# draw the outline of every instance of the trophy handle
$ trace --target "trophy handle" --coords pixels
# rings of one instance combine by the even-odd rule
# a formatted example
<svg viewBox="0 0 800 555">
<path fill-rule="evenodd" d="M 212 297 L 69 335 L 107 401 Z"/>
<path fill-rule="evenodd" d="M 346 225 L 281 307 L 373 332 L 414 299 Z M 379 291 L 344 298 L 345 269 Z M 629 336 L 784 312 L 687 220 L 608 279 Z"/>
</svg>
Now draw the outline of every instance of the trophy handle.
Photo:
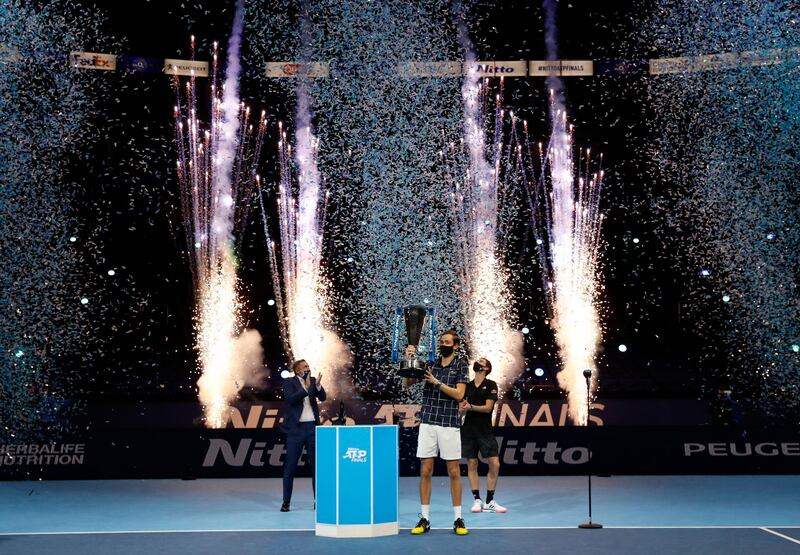
<svg viewBox="0 0 800 555">
<path fill-rule="evenodd" d="M 433 364 L 435 360 L 436 332 L 435 312 L 435 308 L 431 307 L 427 307 L 428 332 L 428 359 L 429 363 Z"/>
<path fill-rule="evenodd" d="M 396 363 L 400 361 L 400 354 L 399 352 L 400 348 L 399 344 L 400 338 L 400 325 L 403 315 L 403 311 L 401 307 L 397 307 L 395 310 L 395 317 L 393 330 L 391 362 Z"/>
</svg>

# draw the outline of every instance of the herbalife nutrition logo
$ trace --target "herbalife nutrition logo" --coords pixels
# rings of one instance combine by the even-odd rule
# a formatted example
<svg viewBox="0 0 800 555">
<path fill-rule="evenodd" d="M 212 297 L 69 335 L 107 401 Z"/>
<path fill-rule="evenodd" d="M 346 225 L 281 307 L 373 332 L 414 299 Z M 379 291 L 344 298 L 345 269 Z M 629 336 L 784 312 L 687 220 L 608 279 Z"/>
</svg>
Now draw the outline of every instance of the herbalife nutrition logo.
<svg viewBox="0 0 800 555">
<path fill-rule="evenodd" d="M 344 459 L 348 459 L 352 462 L 367 463 L 367 451 L 358 449 L 353 447 L 349 447 L 343 456 Z"/>
</svg>

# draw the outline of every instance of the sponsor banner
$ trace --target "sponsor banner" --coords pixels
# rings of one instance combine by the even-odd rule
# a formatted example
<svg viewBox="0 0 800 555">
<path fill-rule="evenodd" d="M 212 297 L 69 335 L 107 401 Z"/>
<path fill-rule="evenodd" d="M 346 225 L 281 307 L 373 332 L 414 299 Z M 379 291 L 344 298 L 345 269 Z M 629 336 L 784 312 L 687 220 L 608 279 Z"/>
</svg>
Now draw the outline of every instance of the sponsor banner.
<svg viewBox="0 0 800 555">
<path fill-rule="evenodd" d="M 797 63 L 800 48 L 792 48 L 715 54 L 687 57 L 650 59 L 649 64 L 649 74 L 656 75 L 683 73 L 771 65 L 786 63 Z"/>
<path fill-rule="evenodd" d="M 162 59 L 142 56 L 120 55 L 118 62 L 118 66 L 120 70 L 125 71 L 141 73 L 161 73 L 163 70 L 163 64 Z"/>
<path fill-rule="evenodd" d="M 800 441 L 786 441 L 782 442 L 770 441 L 755 442 L 750 441 L 728 442 L 684 442 L 684 456 L 688 458 L 693 457 L 752 457 L 756 456 L 765 457 L 800 457 Z"/>
<path fill-rule="evenodd" d="M 592 404 L 591 422 L 598 426 L 687 426 L 707 424 L 711 419 L 710 414 L 713 408 L 703 401 L 673 400 L 598 400 Z M 568 412 L 568 404 L 563 400 L 517 401 L 498 401 L 493 414 L 493 424 L 499 428 L 510 428 L 573 427 Z M 417 427 L 420 404 L 398 404 L 343 400 L 347 424 L 370 424 L 395 423 L 404 428 Z M 225 417 L 225 427 L 237 429 L 278 428 L 282 422 L 283 404 L 279 402 L 267 403 L 238 403 L 231 407 Z M 339 401 L 321 404 L 321 420 L 324 426 L 338 416 Z M 137 409 L 141 415 L 142 408 L 140 404 Z"/>
<path fill-rule="evenodd" d="M 697 426 L 709 424 L 722 408 L 704 401 L 690 400 L 635 400 L 599 399 L 592 404 L 592 423 L 598 426 Z M 111 404 L 93 404 L 88 407 L 87 422 L 82 426 L 94 429 L 157 429 L 170 428 L 193 429 L 202 428 L 202 409 L 197 403 L 117 403 Z M 554 427 L 559 428 L 574 427 L 568 416 L 568 404 L 561 400 L 534 400 L 528 401 L 504 400 L 497 403 L 493 415 L 494 426 L 505 428 L 516 427 L 531 428 Z M 416 427 L 420 405 L 373 402 L 347 399 L 341 401 L 344 405 L 347 424 L 368 424 L 395 423 L 404 428 Z M 224 427 L 230 429 L 278 429 L 283 419 L 284 403 L 279 401 L 269 402 L 236 402 L 224 416 Z M 340 400 L 321 403 L 320 414 L 323 425 L 338 417 Z"/>
<path fill-rule="evenodd" d="M 689 58 L 662 58 L 658 59 L 651 59 L 649 63 L 649 71 L 650 75 L 655 75 L 679 73 L 688 71 L 689 65 Z"/>
<path fill-rule="evenodd" d="M 455 61 L 436 61 L 422 62 L 416 61 L 401 64 L 397 66 L 397 70 L 398 74 L 404 77 L 453 77 L 462 75 L 462 66 L 461 62 Z"/>
<path fill-rule="evenodd" d="M 642 75 L 647 74 L 649 67 L 649 61 L 646 59 L 621 59 L 619 60 L 601 60 L 596 63 L 596 74 L 605 76 L 616 75 Z"/>
<path fill-rule="evenodd" d="M 302 76 L 312 78 L 321 78 L 328 77 L 330 73 L 329 64 L 321 62 L 313 62 L 303 63 L 286 61 L 288 62 L 266 62 L 266 76 L 274 78 L 290 78 Z"/>
<path fill-rule="evenodd" d="M 537 61 L 529 61 L 528 72 L 529 76 L 589 76 L 593 75 L 593 60 L 539 60 Z"/>
<path fill-rule="evenodd" d="M 540 429 L 508 428 L 495 428 L 502 473 L 506 475 L 574 475 L 588 472 L 608 474 L 791 473 L 800 472 L 800 441 L 795 433 L 778 431 L 744 439 L 736 430 L 722 428 L 591 428 L 544 428 Z M 286 451 L 284 436 L 278 433 L 227 430 L 209 434 L 198 444 L 182 455 L 175 450 L 173 462 L 183 459 L 183 471 L 198 477 L 229 476 L 280 476 Z M 419 475 L 419 460 L 416 456 L 417 430 L 412 428 L 400 429 L 399 463 L 400 474 L 406 476 Z M 356 462 L 361 459 L 363 449 L 356 446 L 355 450 L 341 453 Z M 300 475 L 311 476 L 305 455 L 301 461 Z M 444 465 L 439 460 L 440 471 L 446 475 Z M 186 460 L 191 452 L 194 460 Z"/>
<path fill-rule="evenodd" d="M 524 61 L 477 61 L 471 67 L 476 67 L 479 75 L 487 77 L 514 77 L 527 75 L 528 63 Z M 464 74 L 470 69 L 470 64 L 464 64 Z"/>
<path fill-rule="evenodd" d="M 116 55 L 90 52 L 71 52 L 69 56 L 70 63 L 70 67 L 82 69 L 89 69 L 115 71 L 117 64 L 117 59 Z"/>
<path fill-rule="evenodd" d="M 11 466 L 28 469 L 61 465 L 83 465 L 86 449 L 86 443 L 46 443 L 44 444 L 0 444 L 0 466 Z"/>
<path fill-rule="evenodd" d="M 592 427 L 588 428 L 494 428 L 503 475 L 654 474 L 800 474 L 800 442 L 796 428 L 745 434 L 731 427 Z M 276 430 L 187 430 L 165 429 L 157 432 L 150 430 L 111 430 L 67 442 L 38 445 L 5 444 L 0 455 L 0 479 L 180 478 L 245 477 L 280 477 L 286 455 L 285 437 Z M 416 457 L 417 429 L 400 428 L 399 471 L 402 476 L 419 475 L 419 461 Z M 355 465 L 369 459 L 362 445 L 342 444 L 341 459 Z M 299 476 L 311 476 L 305 455 L 300 461 Z M 446 476 L 444 463 L 437 460 L 436 472 Z"/>
<path fill-rule="evenodd" d="M 163 72 L 168 75 L 190 76 L 201 77 L 209 77 L 209 66 L 208 62 L 203 61 L 172 59 L 164 59 Z"/>
<path fill-rule="evenodd" d="M 711 66 L 710 69 L 725 69 L 729 67 L 745 67 L 769 65 L 781 64 L 790 59 L 791 52 L 778 49 L 773 50 L 759 51 L 746 51 L 739 54 L 738 59 L 734 56 L 724 54 L 704 56 L 702 62 L 706 66 Z"/>
<path fill-rule="evenodd" d="M 793 48 L 737 52 L 673 58 L 601 60 L 597 62 L 597 70 L 592 60 L 475 61 L 481 76 L 537 77 L 556 76 L 566 77 L 575 76 L 642 74 L 647 71 L 650 75 L 670 74 L 782 64 L 800 65 L 800 47 Z M 82 69 L 115 70 L 119 64 L 120 68 L 128 71 L 148 73 L 162 71 L 170 75 L 190 76 L 209 77 L 209 62 L 173 59 L 166 59 L 162 66 L 161 59 L 131 55 L 116 56 L 111 54 L 75 51 L 69 54 L 69 66 Z M 458 61 L 403 62 L 395 68 L 398 74 L 405 77 L 448 77 L 462 75 L 467 66 Z M 330 65 L 324 62 L 310 62 L 279 61 L 266 63 L 266 76 L 274 78 L 289 78 L 303 75 L 312 78 L 330 77 Z M 0 63 L 15 63 L 21 60 L 22 54 L 11 46 L 0 44 Z M 61 58 L 64 53 L 56 51 L 43 53 L 25 51 L 24 56 L 48 60 Z"/>
<path fill-rule="evenodd" d="M 713 474 L 738 473 L 797 473 L 800 469 L 800 443 L 795 432 L 778 430 L 746 438 L 736 429 L 714 427 L 645 429 L 620 427 L 588 429 L 544 429 L 527 432 L 521 429 L 502 430 L 497 436 L 500 447 L 501 472 L 507 475 L 554 474 L 575 474 L 588 471 L 599 474 Z"/>
</svg>

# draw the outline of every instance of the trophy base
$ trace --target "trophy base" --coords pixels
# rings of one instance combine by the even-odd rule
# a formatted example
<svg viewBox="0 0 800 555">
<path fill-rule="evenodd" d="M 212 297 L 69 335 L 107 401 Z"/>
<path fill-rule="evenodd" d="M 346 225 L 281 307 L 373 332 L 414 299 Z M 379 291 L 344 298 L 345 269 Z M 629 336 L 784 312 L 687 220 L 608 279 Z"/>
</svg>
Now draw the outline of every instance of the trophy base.
<svg viewBox="0 0 800 555">
<path fill-rule="evenodd" d="M 398 374 L 402 377 L 406 378 L 421 379 L 424 377 L 427 369 L 425 362 L 417 359 L 413 359 L 411 360 L 404 360 L 400 362 Z"/>
</svg>

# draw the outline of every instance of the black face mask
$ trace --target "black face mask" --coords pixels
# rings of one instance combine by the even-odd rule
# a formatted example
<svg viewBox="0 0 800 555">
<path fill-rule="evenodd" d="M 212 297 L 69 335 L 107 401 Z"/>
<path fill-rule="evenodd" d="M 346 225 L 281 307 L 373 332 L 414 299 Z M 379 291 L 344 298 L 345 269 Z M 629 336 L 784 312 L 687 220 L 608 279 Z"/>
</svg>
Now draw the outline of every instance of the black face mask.
<svg viewBox="0 0 800 555">
<path fill-rule="evenodd" d="M 483 367 L 481 366 L 479 362 L 476 361 L 473 366 L 473 370 L 475 373 L 483 371 Z"/>
<path fill-rule="evenodd" d="M 448 357 L 452 355 L 454 351 L 454 346 L 448 346 L 440 345 L 439 347 L 439 351 L 443 358 L 444 357 Z"/>
<path fill-rule="evenodd" d="M 303 378 L 304 380 L 307 379 L 310 373 L 310 370 L 308 370 L 303 374 Z"/>
</svg>

